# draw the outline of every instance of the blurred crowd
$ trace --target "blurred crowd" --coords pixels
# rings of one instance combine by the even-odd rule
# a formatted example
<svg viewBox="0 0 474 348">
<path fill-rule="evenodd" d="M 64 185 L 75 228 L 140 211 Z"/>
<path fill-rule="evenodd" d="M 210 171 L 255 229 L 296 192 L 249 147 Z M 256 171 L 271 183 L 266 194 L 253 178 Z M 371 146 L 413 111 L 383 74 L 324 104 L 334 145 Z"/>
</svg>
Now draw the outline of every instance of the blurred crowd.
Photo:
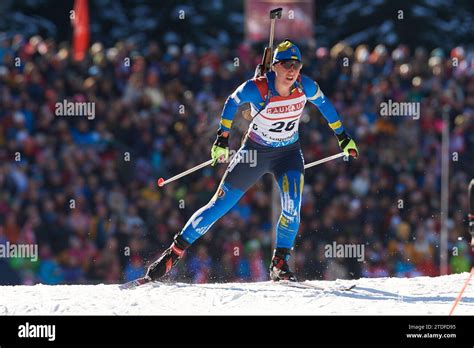
<svg viewBox="0 0 474 348">
<path fill-rule="evenodd" d="M 94 42 L 84 62 L 73 62 L 69 45 L 38 37 L 0 36 L 0 243 L 39 244 L 38 262 L 20 258 L 0 259 L 0 284 L 118 283 L 143 275 L 145 267 L 159 256 L 185 224 L 189 217 L 212 197 L 227 165 L 206 168 L 159 189 L 155 179 L 172 176 L 208 159 L 223 105 L 228 95 L 245 80 L 251 78 L 262 51 L 245 42 L 232 49 L 202 49 L 191 44 L 162 46 L 152 41 L 144 49 L 127 40 L 109 48 Z M 450 272 L 463 272 L 471 269 L 466 218 L 468 209 L 467 186 L 474 173 L 474 52 L 458 46 L 449 52 L 405 47 L 350 47 L 340 43 L 332 47 L 318 47 L 311 41 L 301 44 L 304 62 L 303 72 L 317 81 L 342 117 L 345 128 L 357 141 L 361 158 L 349 161 L 335 160 L 306 171 L 300 228 L 293 259 L 297 276 L 302 279 L 331 279 L 394 276 L 439 275 L 442 113 L 447 111 L 450 120 L 449 253 Z M 244 195 L 241 201 L 192 247 L 172 275 L 173 279 L 198 283 L 267 280 L 272 248 L 272 179 L 268 174 Z M 337 141 L 317 109 L 308 104 L 301 121 L 300 136 L 306 163 L 340 152 Z M 380 116 L 380 104 L 387 101 L 420 103 L 421 117 Z M 55 115 L 56 103 L 64 101 L 95 103 L 95 118 Z M 332 243 L 365 245 L 364 262 L 353 258 L 328 258 L 324 248 Z M 248 123 L 237 113 L 231 135 L 231 149 L 237 149 Z"/>
</svg>

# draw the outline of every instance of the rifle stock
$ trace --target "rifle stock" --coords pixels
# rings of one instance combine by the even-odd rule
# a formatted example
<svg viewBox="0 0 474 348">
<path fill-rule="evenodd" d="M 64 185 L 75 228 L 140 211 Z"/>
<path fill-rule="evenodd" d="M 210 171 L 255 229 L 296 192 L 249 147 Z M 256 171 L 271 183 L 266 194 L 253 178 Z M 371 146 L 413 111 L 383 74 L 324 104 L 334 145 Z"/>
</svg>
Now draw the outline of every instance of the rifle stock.
<svg viewBox="0 0 474 348">
<path fill-rule="evenodd" d="M 261 73 L 262 75 L 266 73 L 266 72 L 270 70 L 271 63 L 272 49 L 273 48 L 267 47 L 266 47 L 264 51 L 264 54 L 262 58 L 262 69 Z"/>
<path fill-rule="evenodd" d="M 276 19 L 280 19 L 282 15 L 282 8 L 277 8 L 270 11 L 271 26 L 270 33 L 269 46 L 264 48 L 264 52 L 261 63 L 257 69 L 255 76 L 256 77 L 262 76 L 271 69 L 271 65 L 273 50 L 273 44 L 275 25 Z M 242 111 L 242 115 L 246 120 L 251 121 L 252 119 L 250 108 Z"/>
</svg>

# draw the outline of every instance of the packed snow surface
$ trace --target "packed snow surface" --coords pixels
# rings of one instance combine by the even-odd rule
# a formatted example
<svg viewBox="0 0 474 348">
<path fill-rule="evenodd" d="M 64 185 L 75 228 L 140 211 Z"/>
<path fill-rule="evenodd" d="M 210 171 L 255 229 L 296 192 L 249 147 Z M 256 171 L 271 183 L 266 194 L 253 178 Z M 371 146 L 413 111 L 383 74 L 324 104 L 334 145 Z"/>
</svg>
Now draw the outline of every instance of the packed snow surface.
<svg viewBox="0 0 474 348">
<path fill-rule="evenodd" d="M 469 276 L 467 273 L 436 277 L 396 278 L 365 278 L 357 280 L 323 281 L 308 281 L 304 284 L 316 285 L 325 289 L 291 287 L 283 284 L 270 282 L 248 283 L 194 284 L 178 283 L 171 284 L 153 283 L 144 285 L 135 289 L 121 290 L 118 285 L 68 285 L 0 286 L 0 315 L 248 315 L 438 315 L 448 315 L 455 300 Z M 473 278 L 464 291 L 463 297 L 454 311 L 454 315 L 474 315 L 474 280 Z M 350 291 L 341 291 L 340 286 L 356 284 L 356 288 Z"/>
</svg>

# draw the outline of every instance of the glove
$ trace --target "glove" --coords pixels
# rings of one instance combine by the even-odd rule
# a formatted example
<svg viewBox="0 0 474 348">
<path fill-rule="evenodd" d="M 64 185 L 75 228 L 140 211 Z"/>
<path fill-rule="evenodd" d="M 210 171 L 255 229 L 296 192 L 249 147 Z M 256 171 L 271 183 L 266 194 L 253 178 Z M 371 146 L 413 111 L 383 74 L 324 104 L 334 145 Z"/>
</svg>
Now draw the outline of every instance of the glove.
<svg viewBox="0 0 474 348">
<path fill-rule="evenodd" d="M 340 134 L 336 134 L 339 144 L 340 148 L 342 149 L 346 156 L 351 156 L 355 158 L 359 157 L 358 156 L 358 149 L 353 139 L 349 136 L 344 131 Z"/>
<path fill-rule="evenodd" d="M 216 162 L 222 158 L 222 162 L 227 160 L 229 156 L 228 133 L 229 132 L 224 132 L 220 130 L 219 130 L 217 134 L 217 137 L 211 149 L 211 157 L 214 161 L 210 164 L 213 166 L 217 163 Z"/>
</svg>

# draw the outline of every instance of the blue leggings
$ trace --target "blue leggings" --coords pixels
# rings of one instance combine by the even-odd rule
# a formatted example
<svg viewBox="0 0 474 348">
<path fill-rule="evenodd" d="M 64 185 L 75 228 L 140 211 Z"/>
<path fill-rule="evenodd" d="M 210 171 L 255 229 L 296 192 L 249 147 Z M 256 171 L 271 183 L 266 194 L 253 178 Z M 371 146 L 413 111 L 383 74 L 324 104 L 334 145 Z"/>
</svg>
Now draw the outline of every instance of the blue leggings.
<svg viewBox="0 0 474 348">
<path fill-rule="evenodd" d="M 186 224 L 180 234 L 188 243 L 192 244 L 209 230 L 213 224 L 231 209 L 240 199 L 247 190 L 265 173 L 272 173 L 277 181 L 280 193 L 282 210 L 277 227 L 276 248 L 292 248 L 297 234 L 300 222 L 300 210 L 304 179 L 304 162 L 300 147 L 299 142 L 286 146 L 277 148 L 265 147 L 248 139 L 238 151 L 230 163 L 216 193 L 208 203 L 195 212 Z"/>
</svg>

